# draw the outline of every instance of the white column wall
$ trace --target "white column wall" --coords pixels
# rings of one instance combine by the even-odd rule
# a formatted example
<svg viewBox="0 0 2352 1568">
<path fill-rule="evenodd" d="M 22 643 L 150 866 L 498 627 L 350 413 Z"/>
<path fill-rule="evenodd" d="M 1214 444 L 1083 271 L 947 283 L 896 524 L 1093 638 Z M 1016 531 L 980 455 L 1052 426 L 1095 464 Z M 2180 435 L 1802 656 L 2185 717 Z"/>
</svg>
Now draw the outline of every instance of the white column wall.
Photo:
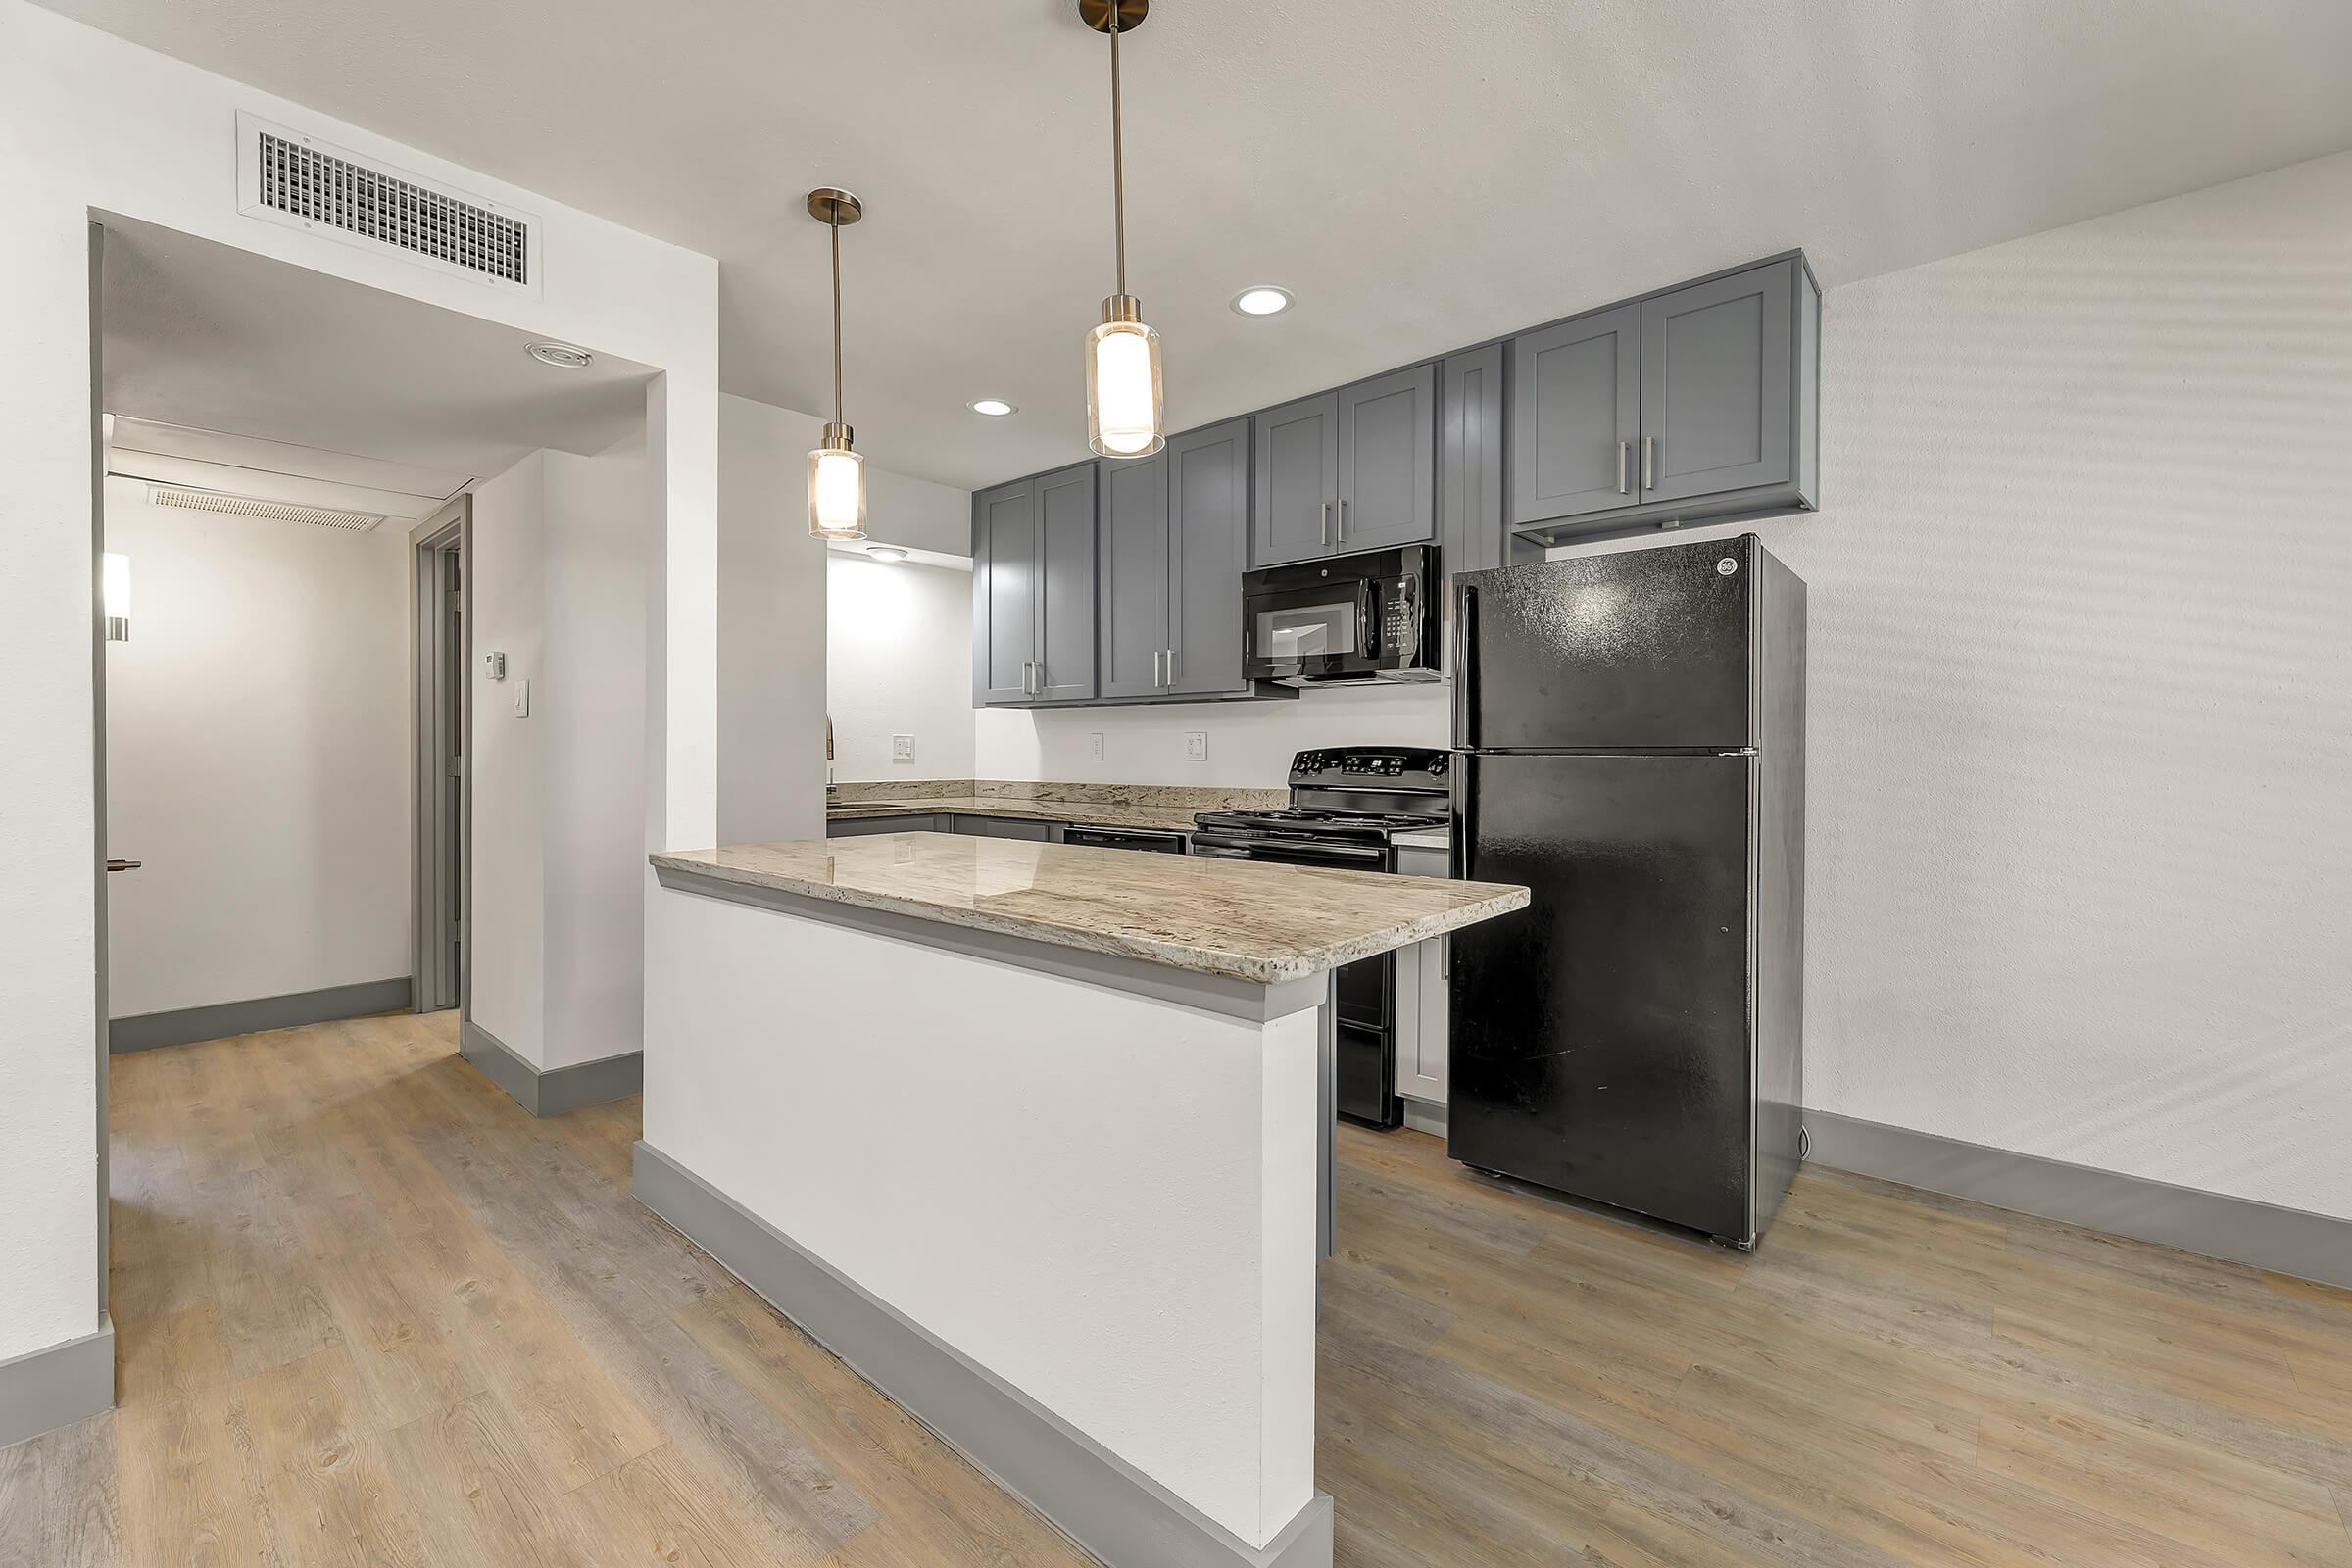
<svg viewBox="0 0 2352 1568">
<path fill-rule="evenodd" d="M 0 900 L 0 1360 L 91 1333 L 98 1319 L 98 1119 L 93 740 L 88 221 L 92 212 L 122 214 L 451 309 L 662 367 L 662 682 L 650 763 L 661 787 L 660 843 L 710 843 L 716 828 L 716 263 L 78 24 L 22 0 L 0 0 L 0 180 L 9 220 L 0 229 L 0 537 L 9 540 L 11 571 L 0 582 L 0 718 L 12 740 L 0 753 L 0 854 L 10 868 Z M 263 222 L 236 212 L 234 124 L 243 109 L 541 217 L 545 277 L 537 296 L 507 293 L 384 253 Z"/>
<path fill-rule="evenodd" d="M 806 918 L 662 889 L 650 906 L 645 1140 L 937 1338 L 997 1375 L 1235 1535 L 1261 1546 L 1312 1498 L 1316 1011 L 1254 1024 Z"/>
</svg>

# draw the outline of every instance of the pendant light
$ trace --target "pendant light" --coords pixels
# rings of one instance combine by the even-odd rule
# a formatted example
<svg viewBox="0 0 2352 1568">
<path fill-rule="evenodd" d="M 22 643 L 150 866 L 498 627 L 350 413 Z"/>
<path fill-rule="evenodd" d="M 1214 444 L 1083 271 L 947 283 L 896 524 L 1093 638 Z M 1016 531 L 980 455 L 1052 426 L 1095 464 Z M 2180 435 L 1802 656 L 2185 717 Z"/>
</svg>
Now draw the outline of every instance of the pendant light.
<svg viewBox="0 0 2352 1568">
<path fill-rule="evenodd" d="M 1116 293 L 1103 301 L 1103 321 L 1089 333 L 1086 349 L 1089 441 L 1093 451 L 1111 458 L 1137 458 L 1160 451 L 1165 445 L 1159 334 L 1141 320 L 1140 302 L 1127 292 L 1124 238 L 1123 159 L 1118 37 L 1144 23 L 1150 0 L 1078 0 L 1080 16 L 1087 25 L 1109 35 L 1110 47 Z"/>
<path fill-rule="evenodd" d="M 825 187 L 811 191 L 806 201 L 810 216 L 828 226 L 831 235 L 834 366 L 834 409 L 832 421 L 823 426 L 819 449 L 808 454 L 808 509 L 810 536 L 822 539 L 853 541 L 865 537 L 866 495 L 861 456 L 854 450 L 854 431 L 842 419 L 842 356 L 840 228 L 859 221 L 862 207 L 857 196 L 837 188 Z"/>
<path fill-rule="evenodd" d="M 129 558 L 123 554 L 109 552 L 103 554 L 101 577 L 105 623 L 105 641 L 129 641 L 131 586 Z"/>
</svg>

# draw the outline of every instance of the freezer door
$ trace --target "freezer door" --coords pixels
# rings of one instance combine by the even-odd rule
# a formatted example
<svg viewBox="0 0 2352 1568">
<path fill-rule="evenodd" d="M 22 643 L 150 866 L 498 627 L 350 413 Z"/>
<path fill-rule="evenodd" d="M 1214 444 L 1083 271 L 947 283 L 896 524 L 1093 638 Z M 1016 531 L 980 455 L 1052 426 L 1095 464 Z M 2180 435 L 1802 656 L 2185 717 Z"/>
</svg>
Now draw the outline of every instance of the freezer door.
<svg viewBox="0 0 2352 1568">
<path fill-rule="evenodd" d="M 1449 1152 L 1459 1161 L 1744 1243 L 1748 1237 L 1751 1114 L 1749 1029 L 1750 813 L 1753 757 L 1588 755 L 1462 757 L 1464 876 L 1531 887 L 1528 909 L 1454 933 L 1451 941 Z"/>
<path fill-rule="evenodd" d="M 1733 749 L 1755 745 L 1751 698 L 1751 614 L 1756 542 L 1753 535 L 1693 545 L 1621 551 L 1459 576 L 1455 580 L 1455 747 L 1466 750 L 1575 750 Z"/>
</svg>

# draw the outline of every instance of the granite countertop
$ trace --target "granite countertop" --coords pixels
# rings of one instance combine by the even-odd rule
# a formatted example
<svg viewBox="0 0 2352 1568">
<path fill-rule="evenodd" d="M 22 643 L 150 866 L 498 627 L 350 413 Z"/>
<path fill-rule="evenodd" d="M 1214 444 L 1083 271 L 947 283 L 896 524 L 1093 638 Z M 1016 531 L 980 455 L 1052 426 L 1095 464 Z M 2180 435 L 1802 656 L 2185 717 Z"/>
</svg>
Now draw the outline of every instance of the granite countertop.
<svg viewBox="0 0 2352 1568">
<path fill-rule="evenodd" d="M 947 814 L 986 815 L 1002 818 L 1189 832 L 1195 825 L 1195 808 L 1064 800 L 984 796 L 943 796 L 885 801 L 872 800 L 827 803 L 827 821 Z"/>
<path fill-rule="evenodd" d="M 656 867 L 1268 985 L 1295 980 L 1524 907 L 1530 893 L 1521 887 L 986 838 L 913 831 L 653 855 Z"/>
</svg>

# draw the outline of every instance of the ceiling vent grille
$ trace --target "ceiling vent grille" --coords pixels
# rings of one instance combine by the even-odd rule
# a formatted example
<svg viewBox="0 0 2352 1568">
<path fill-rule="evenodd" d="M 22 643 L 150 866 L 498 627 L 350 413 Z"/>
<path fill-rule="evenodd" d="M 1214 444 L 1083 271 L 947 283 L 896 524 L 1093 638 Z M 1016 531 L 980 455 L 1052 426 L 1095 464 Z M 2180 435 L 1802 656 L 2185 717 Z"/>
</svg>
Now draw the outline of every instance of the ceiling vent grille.
<svg viewBox="0 0 2352 1568">
<path fill-rule="evenodd" d="M 239 208 L 252 216 L 353 242 L 389 248 L 415 261 L 508 288 L 536 292 L 538 222 L 536 218 L 358 157 L 347 151 L 250 116 L 240 115 Z"/>
<path fill-rule="evenodd" d="M 227 493 L 152 484 L 148 498 L 158 506 L 218 513 L 357 532 L 369 531 L 385 520 L 385 514 L 280 503 Z"/>
</svg>

